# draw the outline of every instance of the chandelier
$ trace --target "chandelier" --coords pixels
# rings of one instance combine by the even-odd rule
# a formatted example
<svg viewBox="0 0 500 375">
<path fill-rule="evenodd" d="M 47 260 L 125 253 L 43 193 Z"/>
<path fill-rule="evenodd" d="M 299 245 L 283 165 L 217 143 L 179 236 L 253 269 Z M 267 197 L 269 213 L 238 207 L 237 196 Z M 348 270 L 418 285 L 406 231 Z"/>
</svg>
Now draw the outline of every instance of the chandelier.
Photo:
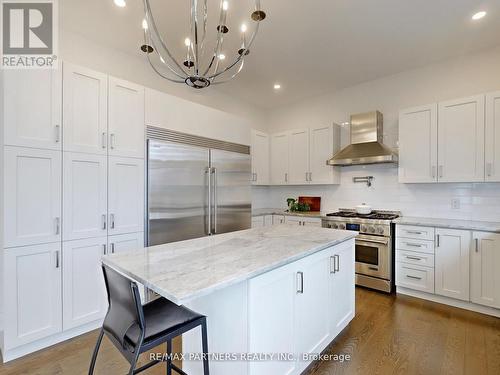
<svg viewBox="0 0 500 375">
<path fill-rule="evenodd" d="M 143 24 L 145 44 L 140 48 L 145 52 L 150 65 L 157 74 L 170 81 L 178 83 L 185 83 L 189 86 L 198 89 L 204 88 L 214 84 L 224 83 L 232 79 L 242 71 L 245 57 L 249 55 L 251 47 L 258 32 L 260 22 L 266 18 L 266 13 L 261 9 L 260 0 L 255 0 L 255 8 L 249 17 L 255 25 L 251 34 L 247 36 L 247 28 L 246 24 L 241 25 L 241 41 L 240 48 L 234 51 L 234 58 L 230 60 L 222 51 L 224 40 L 229 32 L 227 21 L 229 4 L 228 0 L 221 0 L 219 8 L 219 19 L 216 27 L 214 45 L 209 47 L 206 39 L 208 35 L 207 29 L 208 11 L 207 0 L 191 0 L 189 19 L 190 23 L 189 37 L 184 42 L 186 53 L 182 58 L 176 58 L 171 52 L 165 40 L 159 32 L 150 4 L 150 0 L 143 0 L 145 16 Z"/>
</svg>

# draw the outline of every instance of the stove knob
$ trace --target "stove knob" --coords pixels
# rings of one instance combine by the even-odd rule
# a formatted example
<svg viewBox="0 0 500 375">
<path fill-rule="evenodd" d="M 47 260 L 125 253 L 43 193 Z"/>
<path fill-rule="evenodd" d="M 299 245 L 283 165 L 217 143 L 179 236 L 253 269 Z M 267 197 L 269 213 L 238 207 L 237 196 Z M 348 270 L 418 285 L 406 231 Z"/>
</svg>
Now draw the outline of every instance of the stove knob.
<svg viewBox="0 0 500 375">
<path fill-rule="evenodd" d="M 345 224 L 339 224 L 339 229 L 345 230 L 346 227 Z"/>
<path fill-rule="evenodd" d="M 378 233 L 382 235 L 384 234 L 384 228 L 383 227 L 379 227 L 377 230 Z"/>
<path fill-rule="evenodd" d="M 332 226 L 334 229 L 338 229 L 338 225 L 337 224 L 333 224 Z"/>
<path fill-rule="evenodd" d="M 375 227 L 371 226 L 370 227 L 369 225 L 368 230 L 370 233 L 375 233 Z"/>
<path fill-rule="evenodd" d="M 367 232 L 367 229 L 365 225 L 361 225 L 360 227 L 360 231 L 363 232 Z"/>
</svg>

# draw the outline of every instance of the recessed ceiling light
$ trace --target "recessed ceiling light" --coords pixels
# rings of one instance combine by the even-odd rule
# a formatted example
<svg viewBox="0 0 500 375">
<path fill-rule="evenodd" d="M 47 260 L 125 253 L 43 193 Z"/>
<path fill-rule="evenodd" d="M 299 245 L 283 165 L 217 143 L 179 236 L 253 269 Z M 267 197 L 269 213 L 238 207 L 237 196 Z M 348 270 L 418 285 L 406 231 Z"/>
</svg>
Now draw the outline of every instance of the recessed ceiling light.
<svg viewBox="0 0 500 375">
<path fill-rule="evenodd" d="M 142 24 L 142 28 L 145 30 L 149 29 L 148 28 L 148 24 L 146 19 L 143 19 Z"/>
<path fill-rule="evenodd" d="M 281 85 L 279 84 L 274 84 L 274 88 L 275 90 L 279 90 L 281 87 Z"/>
<path fill-rule="evenodd" d="M 186 38 L 184 41 L 185 46 L 188 47 L 190 46 L 191 42 L 189 38 Z"/>
<path fill-rule="evenodd" d="M 223 60 L 227 57 L 223 54 L 219 54 L 218 57 L 220 60 Z"/>
<path fill-rule="evenodd" d="M 472 16 L 472 20 L 479 20 L 485 17 L 487 13 L 488 12 L 482 11 L 476 13 Z"/>
<path fill-rule="evenodd" d="M 114 0 L 115 5 L 119 7 L 125 7 L 126 5 L 126 1 L 124 0 Z"/>
</svg>

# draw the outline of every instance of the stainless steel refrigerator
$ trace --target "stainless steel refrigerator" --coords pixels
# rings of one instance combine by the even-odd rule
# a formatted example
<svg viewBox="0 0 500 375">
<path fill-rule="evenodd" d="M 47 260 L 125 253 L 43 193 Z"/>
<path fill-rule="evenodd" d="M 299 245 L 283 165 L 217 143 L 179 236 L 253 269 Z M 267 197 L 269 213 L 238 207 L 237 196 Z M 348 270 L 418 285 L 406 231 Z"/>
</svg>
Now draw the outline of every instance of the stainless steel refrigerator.
<svg viewBox="0 0 500 375">
<path fill-rule="evenodd" d="M 147 240 L 149 246 L 251 228 L 251 167 L 250 150 L 248 146 L 224 142 L 151 127 L 148 127 L 148 227 Z"/>
</svg>

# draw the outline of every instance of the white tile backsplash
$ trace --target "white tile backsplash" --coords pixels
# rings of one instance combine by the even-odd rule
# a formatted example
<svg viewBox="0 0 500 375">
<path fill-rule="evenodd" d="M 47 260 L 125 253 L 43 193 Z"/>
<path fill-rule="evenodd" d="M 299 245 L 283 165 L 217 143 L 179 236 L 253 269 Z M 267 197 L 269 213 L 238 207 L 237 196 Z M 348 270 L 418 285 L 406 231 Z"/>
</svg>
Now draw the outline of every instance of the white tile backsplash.
<svg viewBox="0 0 500 375">
<path fill-rule="evenodd" d="M 398 179 L 398 169 L 393 165 L 348 166 L 341 169 L 341 185 L 306 186 L 285 186 L 253 187 L 253 204 L 255 208 L 276 207 L 286 207 L 286 198 L 302 195 L 313 196 L 321 196 L 322 211 L 334 211 L 340 208 L 349 208 L 362 203 L 366 203 L 377 209 L 392 209 L 402 211 L 403 215 L 488 221 L 500 221 L 500 183 L 458 183 L 436 184 L 399 184 Z M 373 185 L 369 187 L 362 183 L 353 183 L 352 177 L 367 176 L 374 176 Z M 460 203 L 460 209 L 452 209 L 452 199 L 458 199 Z"/>
</svg>

